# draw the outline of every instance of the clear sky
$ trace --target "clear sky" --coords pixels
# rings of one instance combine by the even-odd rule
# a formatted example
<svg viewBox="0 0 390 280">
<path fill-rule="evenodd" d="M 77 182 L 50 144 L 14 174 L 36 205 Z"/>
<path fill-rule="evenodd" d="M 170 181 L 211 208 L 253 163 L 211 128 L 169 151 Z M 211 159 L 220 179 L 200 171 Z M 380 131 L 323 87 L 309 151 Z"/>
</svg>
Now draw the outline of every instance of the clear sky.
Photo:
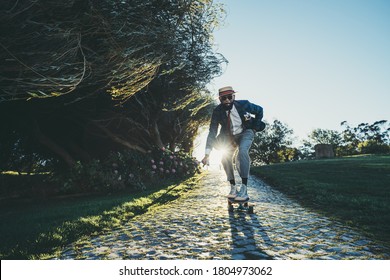
<svg viewBox="0 0 390 280">
<path fill-rule="evenodd" d="M 383 119 L 390 120 L 390 0 L 214 0 L 225 5 L 226 17 L 224 24 L 214 33 L 216 51 L 224 55 L 229 63 L 224 69 L 224 73 L 212 82 L 209 88 L 217 94 L 218 88 L 229 85 L 239 92 L 236 99 L 246 99 L 263 107 L 266 120 L 270 122 L 277 119 L 288 125 L 300 139 L 305 138 L 315 128 L 341 130 L 340 123 L 345 120 L 353 127 L 363 122 L 372 122 Z"/>
</svg>

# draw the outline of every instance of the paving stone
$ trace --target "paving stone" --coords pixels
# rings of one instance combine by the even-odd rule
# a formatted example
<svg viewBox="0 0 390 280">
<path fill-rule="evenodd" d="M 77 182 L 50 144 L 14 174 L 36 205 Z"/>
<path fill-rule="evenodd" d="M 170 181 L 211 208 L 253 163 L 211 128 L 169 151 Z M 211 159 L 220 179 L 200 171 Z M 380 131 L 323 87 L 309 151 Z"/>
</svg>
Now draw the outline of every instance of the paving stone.
<svg viewBox="0 0 390 280">
<path fill-rule="evenodd" d="M 232 257 L 233 260 L 244 260 L 248 258 L 243 254 L 233 254 Z"/>
<path fill-rule="evenodd" d="M 273 259 L 270 256 L 264 253 L 256 251 L 246 251 L 245 254 L 246 258 L 252 260 L 260 260 Z"/>
<path fill-rule="evenodd" d="M 289 259 L 298 260 L 302 260 L 306 259 L 306 255 L 298 254 L 289 254 L 287 255 Z"/>
</svg>

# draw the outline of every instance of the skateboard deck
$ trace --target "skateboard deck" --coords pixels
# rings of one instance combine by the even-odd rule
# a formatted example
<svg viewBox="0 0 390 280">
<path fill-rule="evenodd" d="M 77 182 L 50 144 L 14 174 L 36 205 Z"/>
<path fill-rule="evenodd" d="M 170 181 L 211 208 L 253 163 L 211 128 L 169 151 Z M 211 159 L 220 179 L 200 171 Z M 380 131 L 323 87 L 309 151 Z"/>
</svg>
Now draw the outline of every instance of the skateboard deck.
<svg viewBox="0 0 390 280">
<path fill-rule="evenodd" d="M 229 212 L 233 212 L 234 210 L 245 211 L 250 214 L 253 214 L 254 212 L 254 205 L 253 203 L 249 203 L 249 199 L 244 201 L 238 201 L 233 198 L 228 198 L 228 208 Z"/>
</svg>

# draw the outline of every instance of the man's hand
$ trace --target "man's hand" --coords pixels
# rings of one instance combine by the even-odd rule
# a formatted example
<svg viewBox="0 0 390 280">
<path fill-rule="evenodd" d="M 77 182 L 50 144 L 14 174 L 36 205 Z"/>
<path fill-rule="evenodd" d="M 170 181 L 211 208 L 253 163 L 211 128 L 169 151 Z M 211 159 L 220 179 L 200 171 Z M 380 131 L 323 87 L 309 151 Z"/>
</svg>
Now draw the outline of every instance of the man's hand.
<svg viewBox="0 0 390 280">
<path fill-rule="evenodd" d="M 209 165 L 209 155 L 205 155 L 201 162 L 202 162 L 204 166 L 207 165 Z"/>
</svg>

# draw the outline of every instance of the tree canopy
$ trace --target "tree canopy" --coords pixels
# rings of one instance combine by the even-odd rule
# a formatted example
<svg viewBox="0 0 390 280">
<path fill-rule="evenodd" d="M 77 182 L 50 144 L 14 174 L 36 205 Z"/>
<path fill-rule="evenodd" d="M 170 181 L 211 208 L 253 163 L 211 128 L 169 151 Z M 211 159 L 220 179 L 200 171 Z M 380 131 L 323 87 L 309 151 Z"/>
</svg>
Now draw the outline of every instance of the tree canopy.
<svg viewBox="0 0 390 280">
<path fill-rule="evenodd" d="M 182 149 L 190 153 L 198 127 L 206 122 L 212 108 L 212 98 L 206 87 L 210 80 L 221 73 L 221 64 L 226 62 L 223 56 L 214 52 L 212 46 L 212 30 L 218 26 L 224 9 L 210 0 L 131 0 L 126 1 L 96 0 L 34 0 L 14 1 L 4 0 L 0 9 L 1 38 L 0 43 L 0 118 L 0 155 L 1 169 L 5 170 L 16 166 L 23 169 L 31 169 L 32 165 L 63 164 L 71 167 L 77 162 L 103 157 L 112 150 L 131 149 L 145 153 L 156 147 L 168 146 L 172 149 Z"/>
</svg>

